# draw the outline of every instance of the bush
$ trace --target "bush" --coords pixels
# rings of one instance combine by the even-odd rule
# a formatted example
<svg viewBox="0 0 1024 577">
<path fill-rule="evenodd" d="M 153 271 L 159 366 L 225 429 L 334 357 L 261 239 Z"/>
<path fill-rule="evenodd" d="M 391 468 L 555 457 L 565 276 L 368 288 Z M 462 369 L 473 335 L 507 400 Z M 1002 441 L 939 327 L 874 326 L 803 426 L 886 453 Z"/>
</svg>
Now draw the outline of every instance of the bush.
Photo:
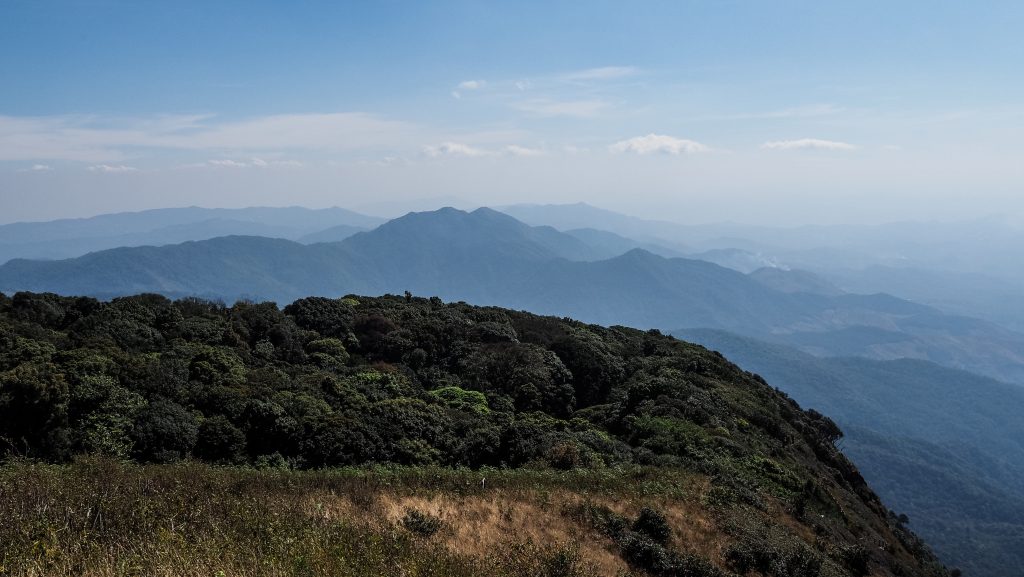
<svg viewBox="0 0 1024 577">
<path fill-rule="evenodd" d="M 732 569 L 741 574 L 756 571 L 771 577 L 816 577 L 821 574 L 822 558 L 802 542 L 785 542 L 770 535 L 748 535 L 739 542 L 730 546 L 726 552 L 726 559 Z"/>
<path fill-rule="evenodd" d="M 868 575 L 870 571 L 868 566 L 870 558 L 870 551 L 862 545 L 858 544 L 843 546 L 840 550 L 839 556 L 845 566 L 857 577 L 862 577 Z"/>
<path fill-rule="evenodd" d="M 442 525 L 442 521 L 438 518 L 429 514 L 421 512 L 415 509 L 407 509 L 405 515 L 402 519 L 402 526 L 409 531 L 421 537 L 428 537 L 432 536 L 438 532 Z"/>
<path fill-rule="evenodd" d="M 671 536 L 671 531 L 664 514 L 649 507 L 645 507 L 641 509 L 638 517 L 632 526 L 633 531 L 640 533 L 648 537 L 655 542 L 663 545 L 668 542 Z"/>
<path fill-rule="evenodd" d="M 631 565 L 650 572 L 659 573 L 665 572 L 670 568 L 669 555 L 665 548 L 645 535 L 631 531 L 623 535 L 619 542 L 623 558 Z"/>
</svg>

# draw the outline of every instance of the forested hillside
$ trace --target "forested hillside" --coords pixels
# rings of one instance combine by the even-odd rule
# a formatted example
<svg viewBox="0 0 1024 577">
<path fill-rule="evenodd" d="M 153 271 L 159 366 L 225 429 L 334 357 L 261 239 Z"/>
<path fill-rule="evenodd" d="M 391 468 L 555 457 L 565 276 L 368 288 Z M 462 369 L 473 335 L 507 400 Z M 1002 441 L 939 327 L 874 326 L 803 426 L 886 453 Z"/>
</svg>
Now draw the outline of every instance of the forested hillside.
<svg viewBox="0 0 1024 577">
<path fill-rule="evenodd" d="M 305 298 L 280 309 L 272 303 L 239 303 L 231 307 L 192 299 L 173 301 L 152 294 L 103 302 L 89 298 L 22 293 L 0 297 L 0 439 L 10 464 L 0 479 L 15 519 L 30 515 L 40 538 L 0 523 L 0 560 L 24 575 L 39 561 L 68 555 L 70 544 L 107 552 L 116 518 L 131 532 L 174 535 L 176 517 L 132 511 L 97 520 L 92 511 L 65 521 L 83 532 L 55 533 L 75 493 L 57 490 L 60 474 L 91 487 L 89 469 L 32 469 L 16 459 L 25 458 L 61 463 L 87 453 L 156 464 L 193 459 L 225 465 L 309 470 L 381 463 L 413 467 L 521 468 L 581 474 L 558 488 L 574 496 L 555 509 L 635 571 L 656 575 L 946 575 L 925 546 L 887 509 L 835 445 L 843 433 L 827 417 L 799 406 L 755 375 L 742 371 L 717 354 L 652 331 L 602 327 L 524 313 L 414 297 Z M 253 491 L 282 492 L 276 481 L 232 480 L 203 469 L 161 469 L 156 478 L 134 470 L 107 473 L 124 484 L 109 506 L 139 490 L 138 499 L 206 499 L 166 480 L 180 474 L 232 498 L 202 506 L 180 523 L 194 538 L 234 506 L 262 515 L 244 504 Z M 644 474 L 664 481 L 632 496 L 688 506 L 691 514 L 673 518 L 653 509 L 630 518 L 587 497 L 591 489 Z M 427 473 L 434 488 L 486 482 L 486 475 Z M 402 521 L 407 529 L 426 536 L 438 530 L 430 516 L 419 512 Z M 575 575 L 570 566 L 557 564 L 531 575 Z M 296 477 L 296 483 L 343 488 L 345 482 Z M 309 547 L 314 535 L 302 533 L 280 547 Z M 269 525 L 247 528 L 237 520 L 224 530 L 263 534 Z M 350 511 L 341 538 L 352 540 L 351 526 L 362 517 Z M 34 508 L 42 493 L 55 507 Z M 395 554 L 425 559 L 401 547 Z M 585 481 L 588 470 L 605 481 Z M 287 508 L 290 521 L 302 509 Z M 508 473 L 493 473 L 501 484 Z"/>
<path fill-rule="evenodd" d="M 1018 416 L 1024 411 L 1024 388 L 983 377 L 916 360 L 878 361 L 860 358 L 817 358 L 789 347 L 713 330 L 674 331 L 675 335 L 719 351 L 745 368 L 758 373 L 808 407 L 822 411 L 836 420 L 847 434 L 843 441 L 843 450 L 854 458 L 866 477 L 891 506 L 910 515 L 916 529 L 927 538 L 941 557 L 972 574 L 1012 577 L 1024 572 L 1024 424 Z"/>
</svg>

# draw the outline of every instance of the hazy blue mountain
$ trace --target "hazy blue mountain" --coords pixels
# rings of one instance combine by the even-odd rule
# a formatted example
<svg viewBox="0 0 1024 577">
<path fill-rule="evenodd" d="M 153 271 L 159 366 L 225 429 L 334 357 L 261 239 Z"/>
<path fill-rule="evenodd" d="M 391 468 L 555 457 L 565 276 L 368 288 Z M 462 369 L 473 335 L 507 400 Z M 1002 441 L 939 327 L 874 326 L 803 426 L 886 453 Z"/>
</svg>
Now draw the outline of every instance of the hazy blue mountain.
<svg viewBox="0 0 1024 577">
<path fill-rule="evenodd" d="M 762 267 L 747 274 L 759 283 L 779 291 L 789 293 L 807 293 L 834 296 L 845 292 L 822 277 L 808 271 L 793 269 L 786 269 L 774 267 Z M 882 291 L 870 291 L 876 293 Z"/>
<path fill-rule="evenodd" d="M 283 240 L 235 237 L 160 247 L 121 248 L 58 262 L 11 261 L 0 268 L 0 291 L 28 290 L 104 296 L 151 291 L 174 295 L 195 294 L 231 299 L 243 296 L 287 302 L 310 294 L 325 295 L 399 293 L 407 289 L 417 294 L 525 309 L 546 314 L 567 315 L 597 323 L 662 328 L 713 327 L 792 345 L 820 355 L 860 355 L 882 359 L 907 357 L 924 359 L 1024 383 L 1024 336 L 975 319 L 946 315 L 935 309 L 885 295 L 830 295 L 782 292 L 769 287 L 747 275 L 708 262 L 677 258 L 668 259 L 637 249 L 611 259 L 593 260 L 601 252 L 573 236 L 545 227 L 530 227 L 503 213 L 488 209 L 466 212 L 444 209 L 428 213 L 413 213 L 339 242 L 304 245 Z"/>
<path fill-rule="evenodd" d="M 611 232 L 621 236 L 639 241 L 649 242 L 675 250 L 683 250 L 682 246 L 678 244 L 679 231 L 685 228 L 675 223 L 642 219 L 603 209 L 582 202 L 574 204 L 550 204 L 546 205 L 524 204 L 500 207 L 499 210 L 533 226 L 550 226 L 563 231 L 583 229 L 592 229 Z"/>
<path fill-rule="evenodd" d="M 364 230 L 380 225 L 385 219 L 363 215 L 340 208 L 312 209 L 297 207 L 256 207 L 236 209 L 212 209 L 197 207 L 185 207 L 101 215 L 89 218 L 34 222 L 14 223 L 0 226 L 0 263 L 16 258 L 55 259 L 69 258 L 100 250 L 125 246 L 164 245 L 231 235 L 244 235 L 294 239 L 338 225 L 354 226 Z"/>
<path fill-rule="evenodd" d="M 275 299 L 287 294 L 295 294 L 308 286 L 308 293 L 320 293 L 339 283 L 337 276 L 347 269 L 336 265 L 341 259 L 325 250 L 316 250 L 292 241 L 259 237 L 232 236 L 165 246 L 121 248 L 97 252 L 73 259 L 58 261 L 12 260 L 0 268 L 7 279 L 19 279 L 18 285 L 46 287 L 58 293 L 73 289 L 85 294 L 106 297 L 143 292 L 155 292 L 176 297 L 195 295 L 232 300 L 240 298 Z M 333 245 L 314 245 L 325 248 Z M 0 284 L 9 285 L 12 280 Z"/>
<path fill-rule="evenodd" d="M 631 250 L 639 248 L 660 256 L 669 258 L 686 256 L 681 251 L 650 242 L 642 242 L 607 231 L 589 228 L 565 230 L 564 232 L 581 240 L 596 250 L 601 252 L 606 259 L 623 254 Z"/>
<path fill-rule="evenodd" d="M 343 224 L 330 227 L 326 229 L 304 235 L 296 239 L 299 242 L 306 244 L 311 244 L 329 242 L 337 242 L 345 239 L 357 233 L 366 231 L 367 228 Z"/>
<path fill-rule="evenodd" d="M 981 318 L 1004 325 L 1016 330 L 1024 330 L 1024 281 L 1013 281 L 985 274 L 949 272 L 910 267 L 872 266 L 860 269 L 827 270 L 822 273 L 831 281 L 851 292 L 888 292 L 951 312 Z"/>
<path fill-rule="evenodd" d="M 533 225 L 550 225 L 563 230 L 586 227 L 610 231 L 629 238 L 644 239 L 674 248 L 686 245 L 689 257 L 712 262 L 747 273 L 766 266 L 806 270 L 828 280 L 846 292 L 869 293 L 884 292 L 937 307 L 948 312 L 982 318 L 1013 330 L 1024 330 L 1024 259 L 1017 258 L 1011 247 L 1024 246 L 1024 218 L 1019 213 L 955 222 L 901 222 L 878 225 L 814 225 L 794 227 L 753 226 L 731 223 L 689 225 L 640 219 L 580 203 L 561 205 L 517 205 L 501 209 Z"/>
<path fill-rule="evenodd" d="M 673 330 L 674 335 L 715 349 L 747 370 L 756 372 L 806 406 L 830 415 L 845 430 L 844 448 L 889 506 L 910 516 L 913 527 L 950 563 L 968 570 L 966 574 L 986 575 L 1013 574 L 1013 568 L 1024 567 L 1024 419 L 1024 388 L 927 362 L 911 360 L 877 361 L 860 358 L 818 358 L 786 346 L 763 342 L 718 330 Z M 987 560 L 987 565 L 972 565 L 971 560 Z"/>
<path fill-rule="evenodd" d="M 770 256 L 737 248 L 722 248 L 708 250 L 703 252 L 688 254 L 689 258 L 707 261 L 748 274 L 763 268 L 777 268 L 785 264 Z"/>
</svg>

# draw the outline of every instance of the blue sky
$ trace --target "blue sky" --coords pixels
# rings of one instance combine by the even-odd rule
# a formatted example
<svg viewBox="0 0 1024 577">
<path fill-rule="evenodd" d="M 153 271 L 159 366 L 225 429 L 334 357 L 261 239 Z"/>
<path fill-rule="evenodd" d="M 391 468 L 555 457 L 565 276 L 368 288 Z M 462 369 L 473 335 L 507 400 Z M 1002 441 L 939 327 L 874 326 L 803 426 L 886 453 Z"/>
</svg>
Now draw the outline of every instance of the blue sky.
<svg viewBox="0 0 1024 577">
<path fill-rule="evenodd" d="M 0 222 L 187 204 L 210 205 L 406 206 L 416 199 L 458 199 L 467 205 L 583 200 L 624 211 L 691 222 L 728 220 L 785 224 L 960 217 L 1021 210 L 1024 40 L 1024 5 L 1017 2 L 291 2 L 6 1 L 0 12 Z"/>
</svg>

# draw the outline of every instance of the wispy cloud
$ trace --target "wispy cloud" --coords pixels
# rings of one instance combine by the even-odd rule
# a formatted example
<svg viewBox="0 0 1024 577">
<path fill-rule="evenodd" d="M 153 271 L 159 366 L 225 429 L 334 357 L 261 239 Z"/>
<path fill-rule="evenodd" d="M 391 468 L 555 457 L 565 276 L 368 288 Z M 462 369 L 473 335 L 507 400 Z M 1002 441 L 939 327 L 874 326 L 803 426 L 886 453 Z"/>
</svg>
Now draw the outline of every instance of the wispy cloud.
<svg viewBox="0 0 1024 577">
<path fill-rule="evenodd" d="M 212 159 L 208 161 L 209 165 L 217 167 L 234 168 L 243 168 L 248 166 L 248 164 L 244 162 L 241 162 L 229 159 Z"/>
<path fill-rule="evenodd" d="M 413 125 L 358 112 L 272 115 L 241 120 L 220 122 L 212 116 L 165 116 L 137 119 L 67 116 L 45 117 L 16 117 L 0 116 L 0 160 L 66 160 L 111 165 L 149 149 L 268 151 L 297 150 L 313 150 L 331 152 L 390 147 L 409 140 L 419 129 Z"/>
<path fill-rule="evenodd" d="M 466 91 L 473 91 L 481 89 L 486 85 L 486 81 L 482 80 L 466 80 L 459 83 L 451 93 L 454 98 L 458 99 L 462 99 L 462 93 Z"/>
<path fill-rule="evenodd" d="M 524 147 L 517 145 L 509 145 L 504 148 L 505 153 L 512 156 L 527 157 L 533 157 L 546 155 L 544 151 L 540 149 Z"/>
<path fill-rule="evenodd" d="M 440 144 L 423 147 L 422 155 L 429 158 L 450 157 L 487 157 L 500 155 L 518 157 L 536 157 L 546 155 L 545 150 L 527 147 L 515 144 L 507 145 L 502 147 L 482 148 L 463 143 L 449 141 Z"/>
<path fill-rule="evenodd" d="M 650 154 L 662 154 L 677 155 L 704 152 L 711 150 L 707 145 L 691 140 L 678 138 L 666 135 L 652 134 L 640 136 L 620 141 L 610 145 L 609 150 L 615 153 L 631 153 L 643 155 Z"/>
<path fill-rule="evenodd" d="M 54 170 L 51 166 L 43 164 L 35 164 L 30 167 L 17 170 L 19 172 L 48 172 Z"/>
<path fill-rule="evenodd" d="M 798 106 L 759 112 L 727 114 L 699 117 L 702 120 L 764 120 L 798 118 L 810 118 L 835 115 L 845 112 L 846 108 L 831 104 L 815 104 L 811 105 Z"/>
<path fill-rule="evenodd" d="M 844 142 L 810 138 L 802 138 L 804 139 L 772 141 L 766 142 L 761 145 L 761 149 L 772 150 L 821 150 L 844 151 L 854 150 L 858 148 L 856 145 Z"/>
<path fill-rule="evenodd" d="M 588 81 L 597 81 L 610 80 L 633 76 L 637 75 L 640 72 L 638 68 L 631 66 L 606 66 L 576 71 L 568 73 L 562 76 L 564 80 L 577 82 Z"/>
<path fill-rule="evenodd" d="M 134 167 L 123 165 L 114 165 L 101 164 L 97 165 L 93 165 L 86 168 L 91 172 L 110 173 L 125 173 L 138 171 L 138 169 Z"/>
<path fill-rule="evenodd" d="M 538 99 L 515 103 L 513 107 L 521 111 L 535 116 L 546 117 L 555 117 L 562 116 L 584 118 L 595 117 L 610 106 L 608 102 L 601 100 L 576 100 L 568 101 L 542 100 Z"/>
<path fill-rule="evenodd" d="M 449 156 L 462 157 L 477 157 L 489 155 L 487 151 L 464 144 L 455 142 L 445 142 L 437 145 L 432 145 L 424 147 L 423 152 L 425 156 L 433 158 Z"/>
<path fill-rule="evenodd" d="M 271 168 L 275 167 L 296 168 L 306 166 L 302 162 L 294 160 L 267 160 L 260 158 L 253 158 L 249 160 L 223 159 L 211 159 L 203 163 L 185 165 L 183 168 L 201 168 L 205 167 L 228 168 Z"/>
</svg>

